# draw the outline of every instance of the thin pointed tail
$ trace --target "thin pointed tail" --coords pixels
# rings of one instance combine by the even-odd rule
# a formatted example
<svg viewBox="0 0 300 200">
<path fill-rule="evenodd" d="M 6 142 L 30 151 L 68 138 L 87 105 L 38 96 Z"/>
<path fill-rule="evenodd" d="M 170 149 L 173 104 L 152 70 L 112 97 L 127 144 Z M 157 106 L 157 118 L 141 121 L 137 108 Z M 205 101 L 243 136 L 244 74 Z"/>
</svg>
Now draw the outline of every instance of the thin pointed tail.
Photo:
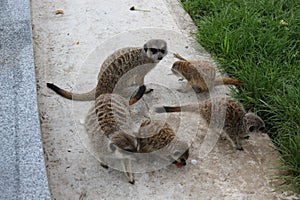
<svg viewBox="0 0 300 200">
<path fill-rule="evenodd" d="M 197 104 L 190 104 L 192 105 L 176 106 L 167 106 L 157 107 L 155 108 L 155 112 L 159 113 L 172 112 L 194 112 L 198 110 L 199 109 L 199 105 Z"/>
<path fill-rule="evenodd" d="M 162 107 L 157 107 L 155 108 L 155 112 L 159 113 L 172 112 L 181 112 L 181 108 L 180 106 L 174 107 L 168 106 L 164 106 Z"/>
<path fill-rule="evenodd" d="M 219 78 L 215 79 L 215 85 L 232 85 L 239 86 L 243 86 L 243 83 L 236 79 L 231 78 L 227 78 L 223 77 L 224 78 Z"/>
<path fill-rule="evenodd" d="M 50 83 L 47 83 L 47 87 L 54 91 L 56 93 L 63 97 L 71 100 L 82 101 L 90 101 L 95 100 L 95 88 L 92 90 L 86 93 L 78 94 L 70 92 L 60 88 L 54 84 Z"/>
</svg>

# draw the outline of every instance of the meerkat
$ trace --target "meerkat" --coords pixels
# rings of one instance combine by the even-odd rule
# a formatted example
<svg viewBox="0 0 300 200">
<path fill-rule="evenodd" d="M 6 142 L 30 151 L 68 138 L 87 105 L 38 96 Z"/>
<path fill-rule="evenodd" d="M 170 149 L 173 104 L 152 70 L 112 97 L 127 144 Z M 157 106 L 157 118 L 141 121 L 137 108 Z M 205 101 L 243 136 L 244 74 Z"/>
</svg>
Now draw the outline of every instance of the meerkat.
<svg viewBox="0 0 300 200">
<path fill-rule="evenodd" d="M 132 123 L 130 119 L 130 113 L 128 107 L 128 102 L 122 97 L 118 94 L 114 94 L 106 93 L 108 94 L 103 94 L 96 98 L 95 103 L 89 111 L 85 121 L 85 126 L 91 142 L 95 149 L 95 150 L 115 156 L 116 160 L 120 160 L 125 174 L 128 179 L 129 183 L 134 184 L 134 179 L 133 175 L 131 171 L 131 166 L 132 156 L 130 156 L 130 152 L 137 152 L 137 141 L 132 132 L 130 132 Z M 100 161 L 101 166 L 108 169 L 108 165 L 104 161 Z"/>
<path fill-rule="evenodd" d="M 235 79 L 222 77 L 223 78 L 216 78 L 216 70 L 214 66 L 211 62 L 203 60 L 195 61 L 189 61 L 184 58 L 178 54 L 175 53 L 174 56 L 179 59 L 180 59 L 180 61 L 176 61 L 173 65 L 171 69 L 172 72 L 176 75 L 186 79 L 188 82 L 184 88 L 185 89 L 179 89 L 179 91 L 183 92 L 187 92 L 191 86 L 194 90 L 196 93 L 208 91 L 211 89 L 215 86 L 220 85 L 231 85 L 242 86 L 243 84 L 239 81 Z"/>
<path fill-rule="evenodd" d="M 101 67 L 100 71 L 98 75 L 98 82 L 96 87 L 92 90 L 86 93 L 79 94 L 70 92 L 60 88 L 54 84 L 50 83 L 47 83 L 47 87 L 51 89 L 58 94 L 70 100 L 87 101 L 95 100 L 99 95 L 107 93 L 111 93 L 115 92 L 115 88 L 117 84 L 122 88 L 118 89 L 121 90 L 125 88 L 134 85 L 138 85 L 138 90 L 135 94 L 130 97 L 129 104 L 131 105 L 138 101 L 143 95 L 146 91 L 146 88 L 144 84 L 144 78 L 167 54 L 167 44 L 164 40 L 158 39 L 152 39 L 144 44 L 142 48 L 138 47 L 129 47 L 117 50 L 105 60 Z M 126 73 L 128 77 L 121 79 Z M 122 91 L 116 91 L 119 93 Z M 122 80 L 120 84 L 120 79 Z"/>
<path fill-rule="evenodd" d="M 208 125 L 211 122 L 212 112 L 216 112 L 214 114 L 221 116 L 223 111 L 225 116 L 219 117 L 217 116 L 215 120 L 217 124 L 223 124 L 223 133 L 225 136 L 231 143 L 233 147 L 239 150 L 243 150 L 240 140 L 249 137 L 249 133 L 254 132 L 265 132 L 265 124 L 263 120 L 258 116 L 250 112 L 246 112 L 242 105 L 237 101 L 230 98 L 224 97 L 218 97 L 211 99 L 200 102 L 197 104 L 193 104 L 181 106 L 168 106 L 158 107 L 154 110 L 159 113 L 168 112 L 195 112 L 198 110 L 203 118 L 207 121 Z"/>
<path fill-rule="evenodd" d="M 158 120 L 148 119 L 142 123 L 139 130 L 137 138 L 138 148 L 138 152 L 143 153 L 155 152 L 157 155 L 167 161 L 177 165 L 179 167 L 186 165 L 186 161 L 189 156 L 189 147 L 187 143 L 178 139 L 176 135 L 171 127 L 168 123 Z"/>
<path fill-rule="evenodd" d="M 134 133 L 132 129 L 133 123 L 131 120 L 128 101 L 118 94 L 112 94 L 108 93 L 100 95 L 95 101 L 95 104 L 89 111 L 85 121 L 85 126 L 92 145 L 95 151 L 100 154 L 100 153 L 110 155 L 121 162 L 122 167 L 125 174 L 128 179 L 129 183 L 134 184 L 134 177 L 132 171 L 132 161 L 136 159 L 133 153 L 149 153 L 166 146 L 168 153 L 163 154 L 163 158 L 171 160 L 174 164 L 181 165 L 179 164 L 185 165 L 185 161 L 188 156 L 188 150 L 182 151 L 183 147 L 188 147 L 182 142 L 177 142 L 173 131 L 166 125 L 160 129 L 159 123 L 153 123 L 149 126 L 148 120 L 141 124 L 139 129 L 139 133 Z M 104 159 L 99 162 L 103 168 L 109 168 Z M 150 133 L 152 137 L 148 137 Z"/>
</svg>

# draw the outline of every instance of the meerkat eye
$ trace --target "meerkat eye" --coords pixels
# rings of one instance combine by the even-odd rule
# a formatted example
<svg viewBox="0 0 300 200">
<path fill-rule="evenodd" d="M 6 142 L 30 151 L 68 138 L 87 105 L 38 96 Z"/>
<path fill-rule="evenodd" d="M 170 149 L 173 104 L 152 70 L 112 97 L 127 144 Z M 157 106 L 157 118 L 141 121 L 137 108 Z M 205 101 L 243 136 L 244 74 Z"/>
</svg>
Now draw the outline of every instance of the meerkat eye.
<svg viewBox="0 0 300 200">
<path fill-rule="evenodd" d="M 152 54 L 156 54 L 158 51 L 158 49 L 154 48 L 149 48 L 152 53 Z"/>
<path fill-rule="evenodd" d="M 255 129 L 255 127 L 254 126 L 250 126 L 249 128 L 249 132 L 253 132 Z"/>
<path fill-rule="evenodd" d="M 260 132 L 264 132 L 265 131 L 265 127 L 260 127 L 259 130 Z"/>
<path fill-rule="evenodd" d="M 166 50 L 162 49 L 160 49 L 159 52 L 162 52 L 160 53 L 165 54 L 166 52 Z"/>
</svg>

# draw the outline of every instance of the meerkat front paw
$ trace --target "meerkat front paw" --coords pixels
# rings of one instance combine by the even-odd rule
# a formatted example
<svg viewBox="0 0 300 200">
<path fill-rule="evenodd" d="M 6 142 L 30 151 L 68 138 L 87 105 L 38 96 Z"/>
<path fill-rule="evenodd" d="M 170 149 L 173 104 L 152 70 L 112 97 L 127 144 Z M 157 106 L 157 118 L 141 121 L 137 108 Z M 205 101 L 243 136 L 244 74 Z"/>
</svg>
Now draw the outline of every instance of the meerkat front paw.
<svg viewBox="0 0 300 200">
<path fill-rule="evenodd" d="M 244 150 L 242 146 L 237 146 L 236 149 L 240 151 L 243 151 Z"/>
<path fill-rule="evenodd" d="M 187 93 L 189 91 L 185 89 L 176 89 L 176 91 L 183 93 Z"/>
</svg>

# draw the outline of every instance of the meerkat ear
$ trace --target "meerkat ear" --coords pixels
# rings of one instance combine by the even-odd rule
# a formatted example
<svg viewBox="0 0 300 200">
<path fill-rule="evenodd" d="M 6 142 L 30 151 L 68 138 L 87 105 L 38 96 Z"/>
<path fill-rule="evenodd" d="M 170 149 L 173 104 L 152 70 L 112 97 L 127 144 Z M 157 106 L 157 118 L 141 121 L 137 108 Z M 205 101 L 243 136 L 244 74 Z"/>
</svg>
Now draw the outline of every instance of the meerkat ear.
<svg viewBox="0 0 300 200">
<path fill-rule="evenodd" d="M 108 145 L 108 147 L 111 152 L 115 152 L 116 148 L 115 144 L 110 141 Z"/>
<path fill-rule="evenodd" d="M 146 53 L 148 49 L 147 47 L 147 44 L 148 43 L 144 44 L 143 49 Z"/>
</svg>

